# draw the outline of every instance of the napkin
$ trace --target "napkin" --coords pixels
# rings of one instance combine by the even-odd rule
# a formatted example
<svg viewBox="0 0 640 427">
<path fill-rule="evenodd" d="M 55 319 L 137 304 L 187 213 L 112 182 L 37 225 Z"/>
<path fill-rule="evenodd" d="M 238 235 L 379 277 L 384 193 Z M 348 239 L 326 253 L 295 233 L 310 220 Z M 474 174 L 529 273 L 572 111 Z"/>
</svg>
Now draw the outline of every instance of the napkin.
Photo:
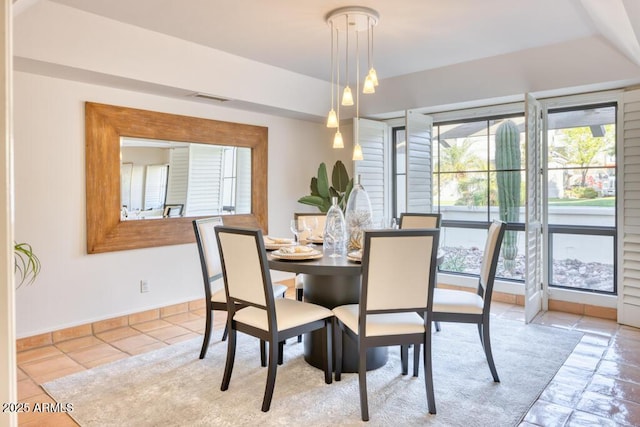
<svg viewBox="0 0 640 427">
<path fill-rule="evenodd" d="M 292 243 L 292 239 L 284 238 L 276 238 L 268 236 L 264 236 L 264 239 L 265 243 L 270 244 L 288 244 Z"/>
<path fill-rule="evenodd" d="M 279 252 L 283 254 L 300 254 L 311 253 L 315 252 L 315 249 L 311 247 L 305 246 L 292 246 L 290 247 L 284 247 L 279 249 Z"/>
</svg>

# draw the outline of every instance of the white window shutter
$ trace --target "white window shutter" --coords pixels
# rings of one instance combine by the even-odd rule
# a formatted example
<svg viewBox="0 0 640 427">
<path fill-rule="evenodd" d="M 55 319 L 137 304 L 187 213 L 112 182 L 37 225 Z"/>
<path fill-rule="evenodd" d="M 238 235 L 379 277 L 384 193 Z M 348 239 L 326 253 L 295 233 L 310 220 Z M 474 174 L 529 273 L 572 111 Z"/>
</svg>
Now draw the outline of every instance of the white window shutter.
<svg viewBox="0 0 640 427">
<path fill-rule="evenodd" d="M 382 218 L 388 216 L 389 207 L 388 198 L 389 184 L 385 185 L 388 181 L 389 159 L 388 128 L 386 124 L 382 122 L 365 119 L 354 119 L 354 131 L 358 125 L 355 120 L 359 120 L 359 142 L 362 148 L 363 156 L 363 160 L 354 162 L 354 178 L 360 174 L 361 184 L 364 188 L 369 196 L 371 203 L 374 224 L 378 224 Z"/>
<path fill-rule="evenodd" d="M 621 256 L 618 265 L 618 322 L 640 328 L 640 90 L 623 93 L 620 109 L 620 117 L 619 135 L 621 135 L 621 149 L 619 155 L 619 175 L 623 178 L 616 181 L 619 187 L 619 193 L 622 197 L 619 215 L 621 226 L 618 235 L 618 252 Z"/>
<path fill-rule="evenodd" d="M 432 150 L 432 118 L 423 114 L 408 110 L 405 117 L 406 121 L 406 156 L 407 162 L 406 166 L 407 178 L 406 212 L 417 213 L 430 213 L 432 210 L 432 179 L 433 175 Z"/>
</svg>

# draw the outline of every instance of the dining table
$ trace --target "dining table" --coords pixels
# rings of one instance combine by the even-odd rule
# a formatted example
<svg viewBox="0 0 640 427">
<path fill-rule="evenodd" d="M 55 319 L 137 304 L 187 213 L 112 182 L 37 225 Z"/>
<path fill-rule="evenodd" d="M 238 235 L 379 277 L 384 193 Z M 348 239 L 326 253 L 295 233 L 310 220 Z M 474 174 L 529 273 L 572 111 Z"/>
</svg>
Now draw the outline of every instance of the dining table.
<svg viewBox="0 0 640 427">
<path fill-rule="evenodd" d="M 305 301 L 323 306 L 332 309 L 338 306 L 348 304 L 358 304 L 360 296 L 360 288 L 362 269 L 360 262 L 349 260 L 346 255 L 334 256 L 324 252 L 320 258 L 314 259 L 281 259 L 271 253 L 268 256 L 269 269 L 294 273 L 303 275 L 303 293 Z M 305 361 L 313 366 L 323 369 L 322 356 L 324 349 L 322 345 L 322 331 L 315 331 L 305 335 L 303 340 Z M 355 342 L 343 334 L 343 355 L 342 372 L 358 372 L 358 350 Z M 388 362 L 388 347 L 377 347 L 367 350 L 367 370 L 377 369 Z M 316 249 L 322 253 L 322 245 L 317 245 Z"/>
</svg>

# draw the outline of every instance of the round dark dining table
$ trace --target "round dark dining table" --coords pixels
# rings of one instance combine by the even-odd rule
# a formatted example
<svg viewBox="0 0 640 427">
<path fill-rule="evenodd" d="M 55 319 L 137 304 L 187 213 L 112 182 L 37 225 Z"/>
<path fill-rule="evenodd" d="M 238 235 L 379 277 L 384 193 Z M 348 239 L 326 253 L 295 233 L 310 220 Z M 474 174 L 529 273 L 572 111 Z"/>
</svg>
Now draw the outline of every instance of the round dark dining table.
<svg viewBox="0 0 640 427">
<path fill-rule="evenodd" d="M 360 263 L 349 261 L 346 256 L 334 257 L 324 254 L 322 258 L 311 260 L 280 260 L 269 253 L 269 268 L 275 270 L 303 274 L 303 293 L 305 301 L 317 304 L 332 309 L 338 306 L 348 304 L 355 304 L 359 302 L 362 267 Z M 315 331 L 304 336 L 304 359 L 313 366 L 322 369 L 322 331 Z M 358 352 L 356 343 L 343 334 L 343 372 L 358 372 Z M 373 370 L 382 366 L 388 361 L 388 352 L 387 347 L 369 348 L 367 355 L 367 370 Z M 322 252 L 322 247 L 316 248 Z"/>
</svg>

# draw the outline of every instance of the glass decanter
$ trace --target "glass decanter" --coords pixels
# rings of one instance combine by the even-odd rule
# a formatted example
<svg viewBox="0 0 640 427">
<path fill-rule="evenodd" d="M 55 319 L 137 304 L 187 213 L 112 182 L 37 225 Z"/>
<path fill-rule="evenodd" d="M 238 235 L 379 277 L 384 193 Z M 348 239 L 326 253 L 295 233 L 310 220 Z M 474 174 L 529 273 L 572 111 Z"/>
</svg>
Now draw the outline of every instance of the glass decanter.
<svg viewBox="0 0 640 427">
<path fill-rule="evenodd" d="M 364 230 L 373 228 L 372 213 L 371 203 L 368 194 L 360 183 L 360 175 L 358 175 L 348 199 L 345 216 L 347 227 L 348 240 L 347 245 L 348 251 L 353 251 L 362 249 L 363 244 Z"/>
<path fill-rule="evenodd" d="M 328 211 L 326 217 L 324 232 L 323 247 L 323 251 L 329 254 L 330 257 L 339 257 L 345 254 L 347 236 L 345 219 L 342 211 L 338 204 L 338 197 L 332 197 L 332 205 Z"/>
</svg>

